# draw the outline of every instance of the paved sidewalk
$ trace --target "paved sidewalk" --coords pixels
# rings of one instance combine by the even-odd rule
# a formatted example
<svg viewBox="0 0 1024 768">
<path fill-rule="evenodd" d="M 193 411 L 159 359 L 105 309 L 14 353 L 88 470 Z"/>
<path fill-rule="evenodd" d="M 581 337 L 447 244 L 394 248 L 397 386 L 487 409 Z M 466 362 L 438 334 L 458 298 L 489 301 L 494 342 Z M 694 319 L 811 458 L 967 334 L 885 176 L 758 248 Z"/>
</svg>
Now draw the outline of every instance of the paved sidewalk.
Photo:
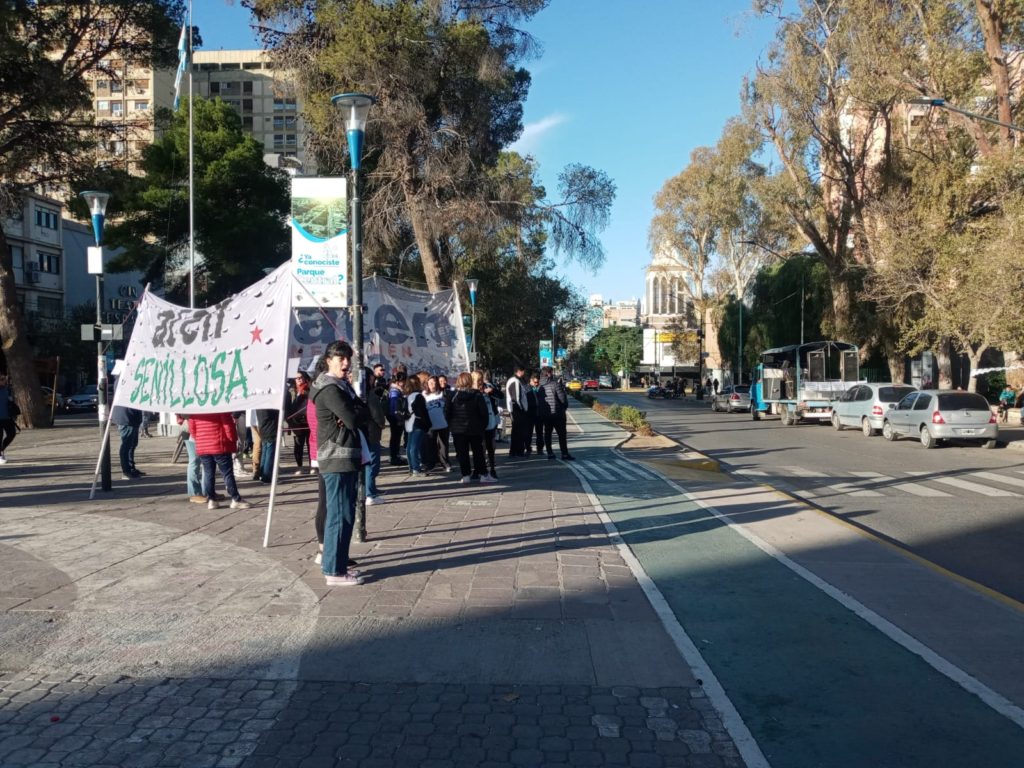
<svg viewBox="0 0 1024 768">
<path fill-rule="evenodd" d="M 287 449 L 269 549 L 261 548 L 267 488 L 245 480 L 240 487 L 254 509 L 209 511 L 185 500 L 183 463 L 170 465 L 171 438 L 142 439 L 137 464 L 148 476 L 87 500 L 98 441 L 94 421 L 63 419 L 57 429 L 20 433 L 0 474 L 0 760 L 3 766 L 393 766 L 519 765 L 742 766 L 736 749 L 572 475 L 559 461 L 503 461 L 496 486 L 461 486 L 451 474 L 414 482 L 398 469 L 384 471 L 386 503 L 368 509 L 369 542 L 354 545 L 353 554 L 372 578 L 363 587 L 327 589 L 314 561 L 315 480 L 292 476 Z"/>
</svg>

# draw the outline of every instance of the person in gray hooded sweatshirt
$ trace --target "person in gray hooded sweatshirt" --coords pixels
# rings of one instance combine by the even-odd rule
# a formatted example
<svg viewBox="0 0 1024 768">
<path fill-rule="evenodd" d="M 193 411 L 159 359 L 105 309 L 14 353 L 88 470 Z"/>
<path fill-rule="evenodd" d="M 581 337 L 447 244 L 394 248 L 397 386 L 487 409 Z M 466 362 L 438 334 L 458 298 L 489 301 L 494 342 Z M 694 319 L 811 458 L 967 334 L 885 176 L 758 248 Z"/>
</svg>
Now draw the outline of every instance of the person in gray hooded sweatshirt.
<svg viewBox="0 0 1024 768">
<path fill-rule="evenodd" d="M 361 440 L 359 431 L 366 429 L 369 418 L 368 408 L 358 397 L 347 379 L 353 353 L 351 346 L 343 341 L 335 341 L 328 346 L 324 354 L 327 370 L 316 377 L 309 397 L 315 404 L 317 424 L 317 460 L 324 483 L 326 512 L 324 531 L 324 546 L 321 564 L 327 586 L 347 586 L 363 584 L 360 572 L 348 568 L 349 551 L 355 520 L 355 510 L 358 487 L 358 474 L 361 469 Z"/>
</svg>

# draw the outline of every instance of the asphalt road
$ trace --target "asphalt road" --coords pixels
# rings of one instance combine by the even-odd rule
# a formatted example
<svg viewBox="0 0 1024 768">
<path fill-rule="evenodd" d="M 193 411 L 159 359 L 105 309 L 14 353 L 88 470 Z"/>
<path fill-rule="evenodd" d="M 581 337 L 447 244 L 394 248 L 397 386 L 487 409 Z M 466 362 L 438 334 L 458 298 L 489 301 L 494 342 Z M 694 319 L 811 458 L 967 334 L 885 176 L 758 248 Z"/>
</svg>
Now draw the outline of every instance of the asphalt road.
<svg viewBox="0 0 1024 768">
<path fill-rule="evenodd" d="M 867 439 L 857 430 L 835 431 L 828 425 L 804 424 L 785 428 L 777 417 L 754 422 L 748 414 L 712 413 L 707 402 L 652 400 L 641 394 L 601 392 L 601 401 L 631 404 L 646 411 L 653 428 L 719 461 L 724 470 L 787 492 L 905 548 L 939 566 L 1024 604 L 1024 479 L 1024 454 L 1018 451 L 949 445 L 928 451 L 912 439 L 890 443 L 879 436 Z"/>
</svg>

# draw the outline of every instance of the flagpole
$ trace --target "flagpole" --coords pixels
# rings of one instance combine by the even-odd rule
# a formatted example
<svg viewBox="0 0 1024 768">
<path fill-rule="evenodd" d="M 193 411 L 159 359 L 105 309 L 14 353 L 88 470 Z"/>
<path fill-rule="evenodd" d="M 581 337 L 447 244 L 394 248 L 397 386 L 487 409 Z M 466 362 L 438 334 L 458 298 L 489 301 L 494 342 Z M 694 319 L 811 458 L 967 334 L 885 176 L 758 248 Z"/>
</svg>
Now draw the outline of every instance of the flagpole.
<svg viewBox="0 0 1024 768">
<path fill-rule="evenodd" d="M 195 271 L 194 224 L 194 161 L 193 150 L 194 146 L 193 127 L 193 70 L 191 57 L 193 40 L 192 0 L 189 0 L 188 17 L 189 30 L 188 49 L 188 86 L 189 92 L 188 107 L 189 113 L 188 117 L 189 135 L 188 139 L 189 151 L 189 300 L 189 308 L 195 308 Z"/>
</svg>

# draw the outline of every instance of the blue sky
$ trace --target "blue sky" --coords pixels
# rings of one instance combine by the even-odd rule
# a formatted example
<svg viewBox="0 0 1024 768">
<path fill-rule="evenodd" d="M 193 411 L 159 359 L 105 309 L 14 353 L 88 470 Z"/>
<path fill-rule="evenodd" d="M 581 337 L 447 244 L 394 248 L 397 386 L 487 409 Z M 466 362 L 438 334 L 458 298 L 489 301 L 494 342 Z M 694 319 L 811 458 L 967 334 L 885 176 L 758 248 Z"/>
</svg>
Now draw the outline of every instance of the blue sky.
<svg viewBox="0 0 1024 768">
<path fill-rule="evenodd" d="M 651 259 L 646 237 L 653 212 L 652 198 L 667 179 L 683 170 L 694 147 L 715 144 L 726 120 L 740 111 L 739 91 L 744 76 L 752 73 L 774 30 L 770 22 L 752 16 L 749 0 L 556 0 L 527 26 L 544 48 L 541 56 L 525 64 L 534 77 L 525 109 L 523 135 L 515 148 L 539 161 L 541 177 L 552 196 L 556 194 L 558 173 L 568 163 L 582 163 L 603 170 L 613 178 L 618 188 L 610 225 L 601 236 L 608 259 L 595 273 L 557 258 L 560 272 L 585 294 L 598 293 L 614 301 L 642 295 L 644 268 Z M 207 50 L 258 47 L 249 27 L 249 13 L 239 5 L 220 0 L 194 0 L 194 14 Z"/>
</svg>

